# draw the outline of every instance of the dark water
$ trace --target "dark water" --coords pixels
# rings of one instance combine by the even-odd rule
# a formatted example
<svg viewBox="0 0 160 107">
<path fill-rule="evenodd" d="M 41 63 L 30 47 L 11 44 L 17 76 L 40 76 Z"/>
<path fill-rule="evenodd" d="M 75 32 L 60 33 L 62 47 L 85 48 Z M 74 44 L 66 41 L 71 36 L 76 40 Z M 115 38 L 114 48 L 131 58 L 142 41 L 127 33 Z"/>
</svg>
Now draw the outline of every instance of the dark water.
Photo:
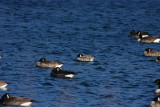
<svg viewBox="0 0 160 107">
<path fill-rule="evenodd" d="M 160 50 L 159 44 L 149 44 L 137 43 L 137 39 L 128 37 L 128 35 L 132 29 L 149 32 L 152 35 L 156 36 L 160 35 L 159 31 L 160 27 L 160 0 L 117 0 L 45 0 L 0 0 L 0 54 L 4 55 L 0 62 L 0 80 L 4 80 L 13 83 L 8 86 L 8 91 L 0 91 L 0 96 L 7 92 L 14 96 L 28 97 L 37 100 L 37 102 L 33 103 L 31 107 L 86 107 L 90 106 L 101 107 L 149 107 L 151 100 L 155 97 L 154 90 L 158 87 L 152 82 L 156 79 L 159 78 L 160 72 L 159 64 L 155 62 L 156 58 L 154 57 L 144 57 L 143 52 L 145 48 L 151 48 L 154 50 Z M 50 75 L 51 70 L 36 67 L 37 60 L 44 57 L 50 60 L 64 62 L 63 69 L 73 71 L 78 74 L 72 79 L 52 78 Z M 76 55 L 82 53 L 85 55 L 92 55 L 96 56 L 94 62 L 76 62 Z"/>
</svg>

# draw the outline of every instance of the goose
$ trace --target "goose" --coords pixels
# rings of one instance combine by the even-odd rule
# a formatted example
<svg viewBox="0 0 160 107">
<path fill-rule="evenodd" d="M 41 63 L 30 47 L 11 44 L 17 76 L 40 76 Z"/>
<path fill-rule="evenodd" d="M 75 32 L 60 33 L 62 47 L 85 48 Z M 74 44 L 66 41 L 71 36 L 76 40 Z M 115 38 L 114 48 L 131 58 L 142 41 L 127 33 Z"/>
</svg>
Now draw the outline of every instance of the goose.
<svg viewBox="0 0 160 107">
<path fill-rule="evenodd" d="M 160 107 L 160 97 L 158 96 L 156 97 L 151 101 L 151 105 L 149 106 L 154 107 Z"/>
<path fill-rule="evenodd" d="M 33 102 L 35 102 L 35 100 L 27 98 L 17 97 L 12 97 L 7 93 L 3 95 L 0 100 L 0 103 L 4 105 L 11 105 L 24 106 L 28 106 Z"/>
<path fill-rule="evenodd" d="M 37 65 L 38 67 L 49 68 L 53 68 L 60 67 L 64 64 L 63 63 L 51 61 L 44 59 L 46 58 L 42 58 L 38 61 Z"/>
<path fill-rule="evenodd" d="M 145 48 L 144 55 L 147 56 L 160 56 L 160 51 L 153 51 L 152 49 L 148 48 L 146 50 Z"/>
<path fill-rule="evenodd" d="M 159 95 L 160 95 L 160 79 L 157 79 L 153 82 L 155 83 L 159 86 L 158 87 L 155 91 L 156 94 Z"/>
<path fill-rule="evenodd" d="M 4 88 L 9 84 L 11 84 L 5 81 L 0 80 L 0 88 Z"/>
<path fill-rule="evenodd" d="M 132 37 L 139 38 L 139 37 L 138 33 L 141 31 L 135 32 L 137 31 L 133 30 L 131 31 L 129 36 Z M 148 32 L 142 32 L 142 37 L 145 38 L 143 37 L 148 37 L 149 36 Z"/>
<path fill-rule="evenodd" d="M 77 56 L 77 60 L 80 61 L 93 61 L 94 60 L 94 56 L 83 56 L 82 54 L 78 54 Z"/>
<path fill-rule="evenodd" d="M 0 80 L 0 90 L 6 91 L 7 90 L 6 86 L 11 83 L 4 81 Z"/>
<path fill-rule="evenodd" d="M 156 62 L 160 63 L 160 56 L 158 56 Z"/>
<path fill-rule="evenodd" d="M 58 77 L 65 78 L 66 77 L 71 78 L 76 74 L 74 72 L 62 70 L 58 67 L 57 67 L 53 69 L 51 73 L 51 76 L 54 77 Z"/>
<path fill-rule="evenodd" d="M 151 36 L 147 37 L 144 37 L 143 39 L 142 34 L 141 32 L 138 33 L 139 37 L 138 42 L 149 43 L 160 43 L 160 37 Z"/>
</svg>

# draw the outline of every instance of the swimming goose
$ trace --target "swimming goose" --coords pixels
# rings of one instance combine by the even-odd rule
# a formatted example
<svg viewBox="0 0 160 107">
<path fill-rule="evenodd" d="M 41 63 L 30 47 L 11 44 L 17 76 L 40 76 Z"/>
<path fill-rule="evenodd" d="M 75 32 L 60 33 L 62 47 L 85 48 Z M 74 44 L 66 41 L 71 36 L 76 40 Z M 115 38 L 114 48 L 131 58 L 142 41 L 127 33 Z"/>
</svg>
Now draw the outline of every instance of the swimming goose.
<svg viewBox="0 0 160 107">
<path fill-rule="evenodd" d="M 7 89 L 6 87 L 9 83 L 10 85 L 10 83 L 0 80 L 0 90 L 6 91 Z"/>
<path fill-rule="evenodd" d="M 159 86 L 158 87 L 155 91 L 156 94 L 159 95 L 160 95 L 160 79 L 157 79 L 153 82 L 155 83 Z"/>
<path fill-rule="evenodd" d="M 80 61 L 93 61 L 94 60 L 94 56 L 83 56 L 82 54 L 78 54 L 77 56 L 77 60 Z"/>
<path fill-rule="evenodd" d="M 154 36 L 144 37 L 143 39 L 142 34 L 141 32 L 138 33 L 139 37 L 138 42 L 149 43 L 160 43 L 160 37 L 155 37 Z"/>
<path fill-rule="evenodd" d="M 148 48 L 146 50 L 145 48 L 144 55 L 147 56 L 160 56 L 160 51 L 153 51 L 152 49 Z"/>
<path fill-rule="evenodd" d="M 53 68 L 60 67 L 64 64 L 63 63 L 50 61 L 45 59 L 46 58 L 41 58 L 37 64 L 38 67 L 49 68 Z"/>
<path fill-rule="evenodd" d="M 131 31 L 129 36 L 132 37 L 136 37 L 137 39 L 137 35 L 138 36 L 136 31 L 134 30 Z"/>
<path fill-rule="evenodd" d="M 137 31 L 133 30 L 131 31 L 129 36 L 132 37 L 139 38 L 139 37 L 138 33 L 141 31 L 135 32 Z M 143 37 L 148 37 L 149 36 L 148 32 L 142 32 L 142 37 L 145 38 Z"/>
<path fill-rule="evenodd" d="M 4 55 L 0 55 L 0 58 L 4 57 L 2 56 Z"/>
<path fill-rule="evenodd" d="M 160 56 L 158 56 L 156 62 L 160 63 Z"/>
<path fill-rule="evenodd" d="M 160 97 L 158 96 L 156 97 L 151 101 L 151 105 L 149 106 L 154 107 L 160 107 Z"/>
<path fill-rule="evenodd" d="M 71 78 L 76 74 L 74 72 L 62 70 L 58 67 L 57 67 L 53 69 L 51 73 L 51 76 L 56 77 L 66 78 L 65 77 Z"/>
<path fill-rule="evenodd" d="M 156 83 L 159 85 L 160 85 L 160 79 L 157 79 L 153 82 Z"/>
<path fill-rule="evenodd" d="M 10 83 L 0 80 L 0 88 L 4 88 L 5 87 L 9 84 L 10 84 Z"/>
<path fill-rule="evenodd" d="M 3 95 L 0 100 L 0 103 L 4 105 L 11 105 L 24 106 L 28 106 L 33 102 L 35 102 L 35 100 L 27 98 L 17 97 L 12 97 L 7 93 Z"/>
</svg>

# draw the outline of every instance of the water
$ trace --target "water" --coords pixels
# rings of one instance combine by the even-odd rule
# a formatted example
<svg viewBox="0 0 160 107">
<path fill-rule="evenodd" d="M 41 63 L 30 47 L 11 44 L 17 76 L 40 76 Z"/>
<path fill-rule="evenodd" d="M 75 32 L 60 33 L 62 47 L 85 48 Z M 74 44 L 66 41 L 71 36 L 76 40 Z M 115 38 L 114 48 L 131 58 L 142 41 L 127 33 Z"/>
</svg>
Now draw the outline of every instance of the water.
<svg viewBox="0 0 160 107">
<path fill-rule="evenodd" d="M 9 0 L 1 0 L 0 5 L 0 52 L 3 56 L 0 61 L 0 71 L 1 79 L 13 83 L 7 86 L 8 91 L 0 91 L 0 97 L 5 93 L 10 93 L 11 96 L 18 96 L 31 98 L 37 100 L 37 102 L 33 103 L 31 107 L 86 107 L 90 106 L 101 107 L 144 107 L 149 106 L 151 101 L 155 96 L 154 91 L 157 87 L 153 82 L 159 78 L 160 72 L 159 64 L 155 62 L 156 57 L 143 57 L 143 51 L 147 48 L 151 48 L 154 50 L 160 50 L 159 44 L 149 44 L 137 43 L 137 39 L 128 37 L 131 30 L 147 31 L 150 35 L 159 36 L 160 8 L 160 4 L 159 0 L 151 1 L 153 0 L 132 0 L 128 1 L 124 0 L 82 0 L 30 0 L 19 0 L 15 1 Z M 77 73 L 73 79 L 52 78 L 50 75 L 52 69 L 45 69 L 36 67 L 37 61 L 43 57 L 49 60 L 64 62 L 62 69 L 72 71 Z M 85 55 L 94 55 L 95 59 L 94 62 L 77 62 L 76 57 L 79 53 L 83 53 Z"/>
</svg>

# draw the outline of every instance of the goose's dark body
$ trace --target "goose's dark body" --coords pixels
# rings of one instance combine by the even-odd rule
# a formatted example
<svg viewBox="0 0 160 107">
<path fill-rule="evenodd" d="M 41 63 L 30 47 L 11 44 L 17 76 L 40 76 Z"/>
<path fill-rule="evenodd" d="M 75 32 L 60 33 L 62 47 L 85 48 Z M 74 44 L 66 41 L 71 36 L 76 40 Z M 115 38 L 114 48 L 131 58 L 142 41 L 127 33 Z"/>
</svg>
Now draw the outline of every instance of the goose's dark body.
<svg viewBox="0 0 160 107">
<path fill-rule="evenodd" d="M 12 97 L 8 94 L 7 93 L 3 95 L 0 100 L 0 103 L 4 105 L 14 105 L 23 106 L 27 106 L 31 104 L 33 102 L 35 102 L 35 100 L 27 98 L 17 97 Z"/>
<path fill-rule="evenodd" d="M 62 70 L 58 67 L 54 69 L 53 69 L 51 73 L 51 76 L 54 77 L 59 77 L 63 78 L 67 77 L 71 78 L 76 74 L 74 72 Z"/>
<path fill-rule="evenodd" d="M 51 61 L 44 59 L 46 58 L 42 58 L 38 61 L 37 65 L 38 67 L 49 68 L 53 68 L 60 67 L 64 64 L 63 63 Z"/>
</svg>

